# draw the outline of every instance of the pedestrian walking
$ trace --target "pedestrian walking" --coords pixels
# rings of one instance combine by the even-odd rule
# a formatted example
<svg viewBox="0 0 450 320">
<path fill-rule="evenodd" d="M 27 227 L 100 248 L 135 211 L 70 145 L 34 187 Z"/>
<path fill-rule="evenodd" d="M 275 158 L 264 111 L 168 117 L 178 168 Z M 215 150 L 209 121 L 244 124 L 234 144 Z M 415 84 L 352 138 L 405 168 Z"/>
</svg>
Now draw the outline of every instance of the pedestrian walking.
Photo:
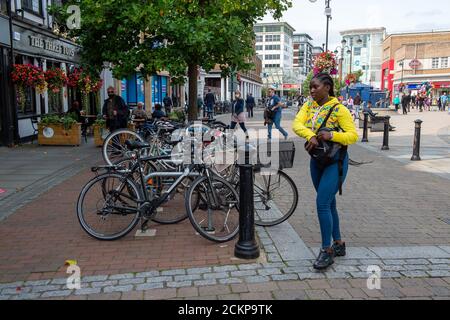
<svg viewBox="0 0 450 320">
<path fill-rule="evenodd" d="M 398 112 L 400 103 L 401 102 L 399 96 L 400 95 L 396 95 L 393 101 L 395 108 L 396 112 Z"/>
<path fill-rule="evenodd" d="M 255 104 L 255 100 L 251 93 L 249 93 L 249 94 L 246 101 L 246 106 L 249 118 L 253 118 L 254 116 L 253 109 L 254 111 Z"/>
<path fill-rule="evenodd" d="M 233 130 L 235 129 L 237 124 L 239 124 L 242 130 L 247 134 L 247 130 L 245 126 L 246 116 L 245 118 L 244 105 L 244 101 L 241 97 L 241 93 L 238 89 L 235 93 L 235 98 L 232 103 L 232 111 L 230 129 Z"/>
<path fill-rule="evenodd" d="M 272 133 L 273 125 L 276 125 L 275 126 L 284 137 L 286 140 L 288 137 L 288 133 L 281 127 L 282 111 L 283 105 L 280 98 L 275 94 L 275 90 L 271 87 L 269 90 L 269 95 L 270 99 L 268 105 L 267 110 L 269 114 L 271 113 L 272 115 L 271 120 L 268 124 L 268 139 L 271 140 L 272 138 Z"/>
<path fill-rule="evenodd" d="M 166 114 L 170 114 L 173 105 L 173 101 L 172 100 L 168 94 L 167 93 L 164 99 L 163 98 L 164 109 Z"/>
<path fill-rule="evenodd" d="M 358 116 L 359 117 L 360 108 L 361 108 L 362 99 L 359 93 L 357 93 L 357 94 L 353 101 L 355 113 L 357 117 Z"/>
<path fill-rule="evenodd" d="M 118 129 L 123 128 L 127 128 L 129 115 L 129 108 L 126 104 L 122 97 L 116 95 L 114 87 L 110 86 L 107 90 L 108 96 L 109 98 L 105 100 L 102 110 L 102 114 L 106 121 L 106 127 L 112 132 Z"/>
<path fill-rule="evenodd" d="M 322 239 L 322 246 L 318 257 L 313 266 L 317 270 L 325 270 L 334 263 L 334 256 L 346 256 L 346 244 L 341 238 L 339 217 L 336 205 L 336 193 L 340 191 L 348 173 L 349 158 L 347 150 L 348 146 L 356 143 L 358 139 L 356 128 L 349 110 L 341 104 L 334 95 L 334 82 L 330 75 L 321 72 L 311 80 L 310 88 L 313 101 L 305 104 L 294 121 L 292 128 L 297 135 L 307 140 L 305 148 L 311 155 L 310 168 L 313 184 L 317 193 L 316 204 Z M 324 145 L 328 145 L 335 154 L 326 152 Z"/>
<path fill-rule="evenodd" d="M 449 98 L 448 100 L 447 92 L 444 92 L 442 96 L 441 96 L 439 100 L 440 102 L 440 109 L 438 110 L 443 111 L 444 111 L 445 113 L 448 102 Z"/>
<path fill-rule="evenodd" d="M 402 105 L 403 115 L 407 115 L 408 111 L 408 106 L 410 102 L 409 100 L 409 96 L 405 94 L 406 95 L 403 95 L 401 103 Z"/>
<path fill-rule="evenodd" d="M 211 119 L 213 118 L 214 106 L 216 101 L 215 98 L 214 94 L 211 91 L 211 89 L 208 89 L 208 92 L 205 97 L 204 102 L 206 105 L 206 113 L 204 113 L 204 117 L 209 117 L 207 118 Z"/>
</svg>

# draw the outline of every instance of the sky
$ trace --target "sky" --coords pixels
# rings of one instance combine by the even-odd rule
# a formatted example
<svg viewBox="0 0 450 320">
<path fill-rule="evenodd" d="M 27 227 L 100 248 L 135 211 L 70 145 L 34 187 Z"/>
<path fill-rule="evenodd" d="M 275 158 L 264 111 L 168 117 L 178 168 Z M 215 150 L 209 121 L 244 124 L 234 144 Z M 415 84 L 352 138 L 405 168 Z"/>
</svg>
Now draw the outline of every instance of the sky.
<svg viewBox="0 0 450 320">
<path fill-rule="evenodd" d="M 450 0 L 444 0 L 331 0 L 332 16 L 330 23 L 330 40 L 329 49 L 333 51 L 340 44 L 341 38 L 339 32 L 345 30 L 370 27 L 386 27 L 388 33 L 412 31 L 450 30 Z M 312 36 L 314 45 L 320 46 L 325 42 L 326 18 L 324 14 L 325 6 L 325 0 L 316 0 L 315 4 L 307 0 L 292 0 L 293 7 L 285 12 L 281 20 L 286 22 L 296 29 L 296 33 L 307 33 Z M 261 22 L 272 22 L 275 20 L 268 14 Z"/>
</svg>

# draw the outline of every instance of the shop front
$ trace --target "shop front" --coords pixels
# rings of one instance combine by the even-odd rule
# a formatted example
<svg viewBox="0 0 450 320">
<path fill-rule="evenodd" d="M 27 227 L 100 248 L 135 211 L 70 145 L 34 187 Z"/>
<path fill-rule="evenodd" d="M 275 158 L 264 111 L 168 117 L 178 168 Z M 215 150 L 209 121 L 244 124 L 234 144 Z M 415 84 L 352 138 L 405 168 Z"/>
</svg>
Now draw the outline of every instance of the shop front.
<svg viewBox="0 0 450 320">
<path fill-rule="evenodd" d="M 9 80 L 8 74 L 10 67 L 10 41 L 9 22 L 7 18 L 0 15 L 0 31 L 0 145 L 7 145 L 11 143 L 14 137 L 14 133 L 11 129 L 11 123 L 14 122 L 13 115 L 8 107 L 10 105 L 13 98 L 10 94 L 9 85 L 8 86 Z"/>
<path fill-rule="evenodd" d="M 14 64 L 27 65 L 31 65 L 41 68 L 44 72 L 51 69 L 57 68 L 67 73 L 74 69 L 79 63 L 79 47 L 67 40 L 57 37 L 53 34 L 43 29 L 21 22 L 15 21 L 13 26 L 14 40 L 13 44 L 14 50 Z M 18 137 L 20 141 L 27 140 L 35 134 L 31 119 L 47 114 L 57 114 L 65 112 L 69 109 L 74 101 L 79 101 L 82 108 L 88 110 L 88 107 L 83 105 L 83 100 L 78 92 L 74 89 L 70 89 L 66 86 L 56 93 L 49 90 L 42 92 L 37 92 L 34 88 L 26 86 L 20 94 L 22 101 L 17 98 L 16 101 L 8 106 L 17 118 L 17 123 L 13 124 L 17 127 Z M 12 89 L 17 94 L 19 87 L 15 85 Z"/>
</svg>

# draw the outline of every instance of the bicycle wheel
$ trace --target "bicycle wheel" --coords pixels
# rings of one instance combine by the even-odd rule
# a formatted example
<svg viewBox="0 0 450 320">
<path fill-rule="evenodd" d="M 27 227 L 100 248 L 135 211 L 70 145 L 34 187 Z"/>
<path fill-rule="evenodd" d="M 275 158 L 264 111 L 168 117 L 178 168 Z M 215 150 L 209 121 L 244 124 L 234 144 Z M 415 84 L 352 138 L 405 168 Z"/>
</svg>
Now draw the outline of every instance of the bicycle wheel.
<svg viewBox="0 0 450 320">
<path fill-rule="evenodd" d="M 188 218 L 187 214 L 185 210 L 180 210 L 184 204 L 184 198 L 186 187 L 188 187 L 190 183 L 190 178 L 186 178 L 180 186 L 170 194 L 165 202 L 157 208 L 152 220 L 160 224 L 176 224 Z M 148 194 L 149 200 L 154 200 L 160 197 L 174 182 L 174 178 L 156 177 L 145 181 L 145 189 Z M 118 162 L 116 165 L 121 166 L 133 171 L 133 180 L 137 186 L 141 186 L 140 176 L 136 166 L 136 162 L 131 159 L 126 159 Z M 142 165 L 144 176 L 156 172 L 170 171 L 151 161 L 144 161 Z"/>
<path fill-rule="evenodd" d="M 200 177 L 193 182 L 187 193 L 185 202 L 188 215 L 191 222 L 195 230 L 201 235 L 209 240 L 220 243 L 230 241 L 238 234 L 239 228 L 239 197 L 233 186 L 223 179 L 218 177 L 211 177 L 211 186 L 208 182 L 208 177 Z M 215 198 L 212 194 L 215 193 Z"/>
<path fill-rule="evenodd" d="M 280 170 L 276 171 L 267 171 L 264 170 L 255 172 L 254 191 L 254 200 L 255 224 L 259 226 L 274 226 L 280 224 L 289 219 L 296 209 L 298 204 L 298 190 L 292 179 L 284 172 Z"/>
<path fill-rule="evenodd" d="M 144 139 L 140 135 L 135 132 L 128 129 L 120 129 L 111 133 L 104 141 L 102 147 L 102 153 L 104 161 L 109 165 L 113 165 L 113 163 L 117 162 L 124 159 L 129 158 L 129 151 L 124 142 L 128 140 L 134 141 L 139 140 L 140 142 L 144 142 Z"/>
<path fill-rule="evenodd" d="M 131 179 L 125 178 L 119 174 L 111 173 L 107 173 L 93 179 L 85 185 L 81 192 L 77 202 L 77 216 L 82 228 L 91 236 L 100 240 L 116 240 L 126 235 L 135 227 L 138 222 L 140 214 L 137 201 L 142 199 L 141 193 L 136 185 Z"/>
</svg>

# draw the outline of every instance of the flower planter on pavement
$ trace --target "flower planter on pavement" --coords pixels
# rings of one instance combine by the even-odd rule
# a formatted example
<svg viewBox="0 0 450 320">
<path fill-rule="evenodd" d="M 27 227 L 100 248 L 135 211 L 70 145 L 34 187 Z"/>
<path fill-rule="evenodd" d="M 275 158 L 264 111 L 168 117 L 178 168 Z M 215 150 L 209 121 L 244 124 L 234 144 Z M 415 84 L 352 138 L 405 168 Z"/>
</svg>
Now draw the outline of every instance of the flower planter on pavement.
<svg viewBox="0 0 450 320">
<path fill-rule="evenodd" d="M 47 125 L 39 124 L 38 127 L 38 145 L 60 145 L 79 146 L 81 143 L 81 124 L 78 123 L 73 125 L 69 129 L 65 129 L 62 124 L 51 124 Z"/>
</svg>

